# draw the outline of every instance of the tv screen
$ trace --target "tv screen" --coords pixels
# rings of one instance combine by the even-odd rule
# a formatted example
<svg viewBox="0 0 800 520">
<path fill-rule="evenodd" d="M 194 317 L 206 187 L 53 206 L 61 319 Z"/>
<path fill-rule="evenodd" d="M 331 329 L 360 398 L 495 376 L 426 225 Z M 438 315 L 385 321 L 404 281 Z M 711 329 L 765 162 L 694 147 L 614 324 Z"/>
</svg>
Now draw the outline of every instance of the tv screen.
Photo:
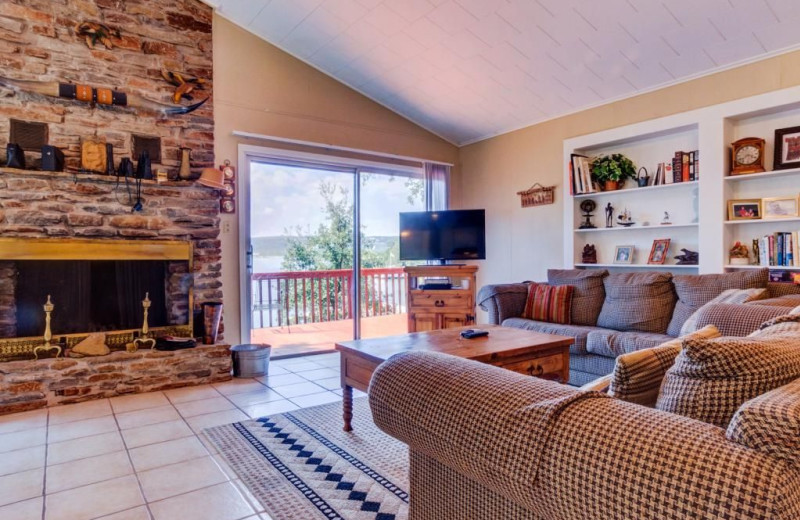
<svg viewBox="0 0 800 520">
<path fill-rule="evenodd" d="M 485 259 L 485 210 L 451 210 L 449 211 L 417 212 L 400 213 L 400 260 L 470 260 Z"/>
</svg>

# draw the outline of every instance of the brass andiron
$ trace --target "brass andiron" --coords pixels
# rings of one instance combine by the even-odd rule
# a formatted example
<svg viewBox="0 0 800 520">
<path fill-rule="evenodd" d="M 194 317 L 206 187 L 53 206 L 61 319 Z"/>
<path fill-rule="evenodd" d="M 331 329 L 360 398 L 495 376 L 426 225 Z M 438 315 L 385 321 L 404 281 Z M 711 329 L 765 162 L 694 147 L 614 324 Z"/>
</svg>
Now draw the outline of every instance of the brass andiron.
<svg viewBox="0 0 800 520">
<path fill-rule="evenodd" d="M 34 348 L 34 355 L 35 359 L 39 359 L 39 351 L 49 351 L 55 349 L 57 352 L 55 357 L 59 357 L 62 353 L 62 348 L 58 345 L 51 345 L 52 336 L 51 327 L 51 314 L 54 309 L 54 305 L 51 301 L 51 296 L 48 294 L 47 301 L 43 307 L 46 315 L 45 319 L 46 323 L 44 335 L 44 344 Z"/>
<path fill-rule="evenodd" d="M 149 335 L 148 314 L 151 303 L 149 299 L 149 292 L 147 292 L 145 298 L 142 302 L 143 310 L 144 308 L 144 313 L 143 324 L 141 332 L 142 334 L 142 338 L 147 338 Z"/>
<path fill-rule="evenodd" d="M 148 311 L 151 306 L 151 302 L 149 298 L 149 292 L 147 292 L 145 298 L 142 302 L 144 312 L 143 315 L 143 324 L 141 330 L 141 336 L 133 341 L 130 347 L 126 346 L 127 352 L 135 352 L 140 348 L 150 348 L 151 350 L 155 348 L 156 343 L 155 339 L 149 337 Z"/>
</svg>

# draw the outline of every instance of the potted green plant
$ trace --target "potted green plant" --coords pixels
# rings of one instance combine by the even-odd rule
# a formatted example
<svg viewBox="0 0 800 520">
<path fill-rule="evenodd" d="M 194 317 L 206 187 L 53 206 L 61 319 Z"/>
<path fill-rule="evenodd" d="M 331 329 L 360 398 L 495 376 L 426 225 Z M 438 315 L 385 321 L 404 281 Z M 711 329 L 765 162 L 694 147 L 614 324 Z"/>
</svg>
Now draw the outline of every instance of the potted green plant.
<svg viewBox="0 0 800 520">
<path fill-rule="evenodd" d="M 627 179 L 632 179 L 636 178 L 636 168 L 633 162 L 623 154 L 612 154 L 594 158 L 591 164 L 591 168 L 592 174 L 605 191 L 613 191 L 621 188 Z"/>
</svg>

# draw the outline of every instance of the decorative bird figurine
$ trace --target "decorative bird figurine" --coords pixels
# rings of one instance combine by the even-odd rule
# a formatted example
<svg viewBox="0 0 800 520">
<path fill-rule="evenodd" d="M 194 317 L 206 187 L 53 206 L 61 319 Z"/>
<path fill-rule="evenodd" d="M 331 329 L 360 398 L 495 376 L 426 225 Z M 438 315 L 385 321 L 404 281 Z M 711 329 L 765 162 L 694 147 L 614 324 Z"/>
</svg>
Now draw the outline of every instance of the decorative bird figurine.
<svg viewBox="0 0 800 520">
<path fill-rule="evenodd" d="M 119 30 L 110 28 L 102 24 L 91 22 L 81 22 L 75 29 L 77 34 L 83 36 L 89 49 L 94 49 L 95 45 L 98 41 L 105 46 L 109 50 L 113 48 L 113 44 L 110 38 L 120 38 L 120 34 Z"/>
<path fill-rule="evenodd" d="M 190 94 L 195 90 L 202 90 L 207 80 L 200 78 L 190 77 L 182 73 L 162 69 L 161 72 L 163 78 L 172 85 L 176 87 L 173 97 L 173 103 L 179 103 L 184 98 L 191 101 L 193 98 Z"/>
</svg>

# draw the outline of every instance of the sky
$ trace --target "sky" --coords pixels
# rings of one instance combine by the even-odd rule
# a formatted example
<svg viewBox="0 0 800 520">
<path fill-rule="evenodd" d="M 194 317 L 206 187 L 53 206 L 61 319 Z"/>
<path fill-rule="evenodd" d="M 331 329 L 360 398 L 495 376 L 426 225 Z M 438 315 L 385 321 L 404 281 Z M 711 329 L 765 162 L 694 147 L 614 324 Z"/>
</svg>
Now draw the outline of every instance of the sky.
<svg viewBox="0 0 800 520">
<path fill-rule="evenodd" d="M 251 221 L 252 237 L 284 235 L 287 228 L 293 232 L 298 225 L 305 229 L 316 230 L 324 219 L 324 200 L 319 191 L 320 183 L 328 182 L 347 187 L 351 198 L 353 189 L 353 174 L 253 163 L 251 170 Z M 424 204 L 418 200 L 415 206 L 408 203 L 404 177 L 397 177 L 391 182 L 389 176 L 376 174 L 370 176 L 362 188 L 362 222 L 366 236 L 390 236 L 399 234 L 398 213 L 408 211 L 424 211 Z"/>
</svg>

